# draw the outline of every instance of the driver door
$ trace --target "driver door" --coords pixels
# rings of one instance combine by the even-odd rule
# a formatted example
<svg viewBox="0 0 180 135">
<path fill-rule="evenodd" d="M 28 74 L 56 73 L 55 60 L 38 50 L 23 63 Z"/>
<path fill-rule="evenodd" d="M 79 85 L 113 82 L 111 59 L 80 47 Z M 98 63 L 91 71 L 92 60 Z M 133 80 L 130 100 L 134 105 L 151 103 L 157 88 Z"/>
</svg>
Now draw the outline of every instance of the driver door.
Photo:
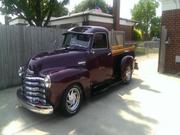
<svg viewBox="0 0 180 135">
<path fill-rule="evenodd" d="M 108 45 L 107 34 L 105 33 L 97 33 L 94 35 L 94 39 L 93 42 L 90 56 L 89 60 L 89 64 L 90 70 L 89 68 L 90 74 L 90 78 L 93 84 L 97 84 L 109 79 L 112 77 L 112 72 L 113 74 L 112 67 L 112 57 L 111 50 Z"/>
</svg>

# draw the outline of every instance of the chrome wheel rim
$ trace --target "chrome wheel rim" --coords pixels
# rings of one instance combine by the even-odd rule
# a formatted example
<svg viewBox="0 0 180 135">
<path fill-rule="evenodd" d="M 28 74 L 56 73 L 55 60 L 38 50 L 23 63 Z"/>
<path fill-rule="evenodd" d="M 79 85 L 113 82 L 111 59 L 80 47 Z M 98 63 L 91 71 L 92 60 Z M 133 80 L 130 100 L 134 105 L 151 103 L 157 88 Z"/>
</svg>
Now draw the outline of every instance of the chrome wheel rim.
<svg viewBox="0 0 180 135">
<path fill-rule="evenodd" d="M 70 89 L 67 95 L 66 101 L 66 105 L 67 109 L 69 112 L 73 112 L 76 111 L 80 103 L 80 93 L 78 88 L 74 87 Z"/>
<path fill-rule="evenodd" d="M 125 78 L 126 76 L 126 81 L 129 81 L 131 78 L 132 71 L 130 66 L 129 65 L 126 69 Z"/>
</svg>

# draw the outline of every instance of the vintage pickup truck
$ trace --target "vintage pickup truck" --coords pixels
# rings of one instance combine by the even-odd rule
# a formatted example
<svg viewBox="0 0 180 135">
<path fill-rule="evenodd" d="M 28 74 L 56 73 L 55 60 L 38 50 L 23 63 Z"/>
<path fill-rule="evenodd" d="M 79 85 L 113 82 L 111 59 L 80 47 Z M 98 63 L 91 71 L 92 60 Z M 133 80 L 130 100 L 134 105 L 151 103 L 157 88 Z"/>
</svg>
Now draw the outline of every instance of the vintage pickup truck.
<svg viewBox="0 0 180 135">
<path fill-rule="evenodd" d="M 25 66 L 19 68 L 18 73 L 22 80 L 22 87 L 17 90 L 17 95 L 18 99 L 22 105 L 29 110 L 37 113 L 44 114 L 50 114 L 59 109 L 64 115 L 71 116 L 77 113 L 83 100 L 91 96 L 94 87 L 106 82 L 108 80 L 120 80 L 124 83 L 130 83 L 135 64 L 135 54 L 134 52 L 135 46 L 131 45 L 124 46 L 123 33 L 117 34 L 119 32 L 109 32 L 106 28 L 102 27 L 94 26 L 80 26 L 69 29 L 64 35 L 63 47 L 59 49 L 52 52 L 47 52 L 41 53 L 31 58 Z"/>
</svg>

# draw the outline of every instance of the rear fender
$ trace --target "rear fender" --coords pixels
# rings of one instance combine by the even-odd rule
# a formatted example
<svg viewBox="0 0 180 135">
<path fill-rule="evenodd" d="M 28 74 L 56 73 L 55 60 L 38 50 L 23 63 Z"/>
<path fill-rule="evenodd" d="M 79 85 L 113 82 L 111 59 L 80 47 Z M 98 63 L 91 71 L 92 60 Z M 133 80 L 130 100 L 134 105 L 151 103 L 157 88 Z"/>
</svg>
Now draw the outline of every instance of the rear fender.
<svg viewBox="0 0 180 135">
<path fill-rule="evenodd" d="M 65 69 L 50 75 L 52 84 L 50 90 L 50 102 L 55 106 L 57 106 L 58 105 L 60 101 L 59 101 L 63 93 L 69 85 L 76 83 L 81 85 L 83 88 L 83 93 L 85 97 L 91 96 L 90 95 L 90 84 L 89 73 L 87 69 L 83 68 L 67 68 L 69 69 Z"/>
<path fill-rule="evenodd" d="M 134 67 L 134 57 L 130 55 L 126 55 L 128 56 L 124 56 L 121 61 L 121 72 L 122 74 L 125 70 L 125 68 L 129 65 L 131 65 L 133 71 Z"/>
</svg>

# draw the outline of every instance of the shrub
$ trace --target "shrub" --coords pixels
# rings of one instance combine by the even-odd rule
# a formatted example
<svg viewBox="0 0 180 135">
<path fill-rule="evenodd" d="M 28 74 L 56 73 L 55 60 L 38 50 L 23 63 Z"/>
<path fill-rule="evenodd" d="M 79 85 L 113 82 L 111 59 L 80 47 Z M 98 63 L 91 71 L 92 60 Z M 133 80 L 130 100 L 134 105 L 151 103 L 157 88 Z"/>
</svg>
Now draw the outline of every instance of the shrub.
<svg viewBox="0 0 180 135">
<path fill-rule="evenodd" d="M 142 34 L 141 30 L 135 29 L 134 30 L 134 40 L 137 41 L 141 41 L 142 39 Z"/>
</svg>

